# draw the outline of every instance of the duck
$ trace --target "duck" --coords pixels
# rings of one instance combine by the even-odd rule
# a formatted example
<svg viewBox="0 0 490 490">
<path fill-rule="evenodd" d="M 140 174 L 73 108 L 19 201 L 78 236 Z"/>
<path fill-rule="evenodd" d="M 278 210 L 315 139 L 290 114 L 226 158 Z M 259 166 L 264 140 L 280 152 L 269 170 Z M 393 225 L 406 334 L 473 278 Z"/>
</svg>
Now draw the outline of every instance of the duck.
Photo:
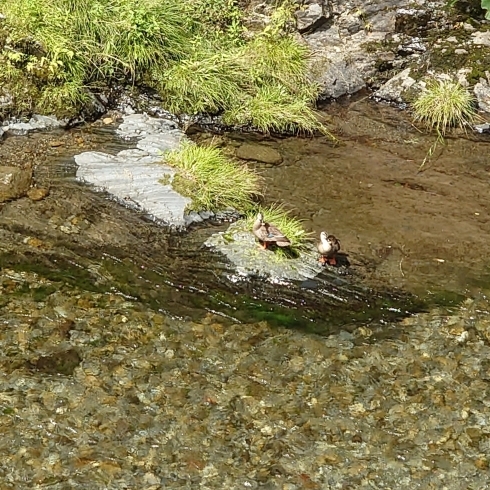
<svg viewBox="0 0 490 490">
<path fill-rule="evenodd" d="M 317 246 L 318 250 L 321 255 L 319 262 L 322 264 L 336 265 L 336 255 L 340 248 L 340 241 L 333 235 L 328 235 L 323 230 L 320 234 L 320 241 Z"/>
<path fill-rule="evenodd" d="M 274 244 L 280 247 L 287 247 L 291 245 L 291 241 L 275 226 L 264 221 L 263 213 L 258 213 L 255 221 L 252 230 L 254 234 L 258 239 L 263 249 L 267 249 L 268 244 Z"/>
</svg>

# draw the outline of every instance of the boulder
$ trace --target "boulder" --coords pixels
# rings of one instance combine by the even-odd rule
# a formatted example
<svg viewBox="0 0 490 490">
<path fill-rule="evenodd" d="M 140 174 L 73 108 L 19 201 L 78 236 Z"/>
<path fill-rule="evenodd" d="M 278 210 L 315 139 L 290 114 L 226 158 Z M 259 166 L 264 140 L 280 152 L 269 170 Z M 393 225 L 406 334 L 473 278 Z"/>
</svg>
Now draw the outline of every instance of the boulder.
<svg viewBox="0 0 490 490">
<path fill-rule="evenodd" d="M 0 166 L 0 202 L 3 202 L 19 198 L 25 196 L 31 185 L 32 171 L 30 168 L 23 168 L 8 166 Z"/>
<path fill-rule="evenodd" d="M 330 12 L 325 1 L 321 0 L 309 0 L 301 9 L 296 11 L 295 15 L 297 23 L 297 28 L 300 33 L 302 33 L 315 30 L 324 25 L 330 16 Z"/>
<path fill-rule="evenodd" d="M 474 92 L 479 108 L 483 111 L 490 113 L 490 85 L 488 81 L 484 79 L 480 79 L 480 80 L 474 87 Z"/>
</svg>

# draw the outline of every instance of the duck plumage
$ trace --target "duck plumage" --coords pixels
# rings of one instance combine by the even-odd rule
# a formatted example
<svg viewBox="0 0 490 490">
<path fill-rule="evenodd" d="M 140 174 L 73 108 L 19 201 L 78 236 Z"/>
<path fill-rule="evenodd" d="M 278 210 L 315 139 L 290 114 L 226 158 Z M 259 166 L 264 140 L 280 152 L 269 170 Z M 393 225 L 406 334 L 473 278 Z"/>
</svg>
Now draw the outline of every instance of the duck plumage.
<svg viewBox="0 0 490 490">
<path fill-rule="evenodd" d="M 327 263 L 330 265 L 336 265 L 336 260 L 335 256 L 340 249 L 340 241 L 333 235 L 328 235 L 323 230 L 320 234 L 320 241 L 317 246 L 319 253 L 321 254 L 320 261 L 323 264 Z"/>
<path fill-rule="evenodd" d="M 255 221 L 252 230 L 254 234 L 258 239 L 261 243 L 264 249 L 266 249 L 268 244 L 274 244 L 280 247 L 286 247 L 291 245 L 291 241 L 284 234 L 281 230 L 272 224 L 265 222 L 264 218 L 262 213 L 258 213 Z"/>
</svg>

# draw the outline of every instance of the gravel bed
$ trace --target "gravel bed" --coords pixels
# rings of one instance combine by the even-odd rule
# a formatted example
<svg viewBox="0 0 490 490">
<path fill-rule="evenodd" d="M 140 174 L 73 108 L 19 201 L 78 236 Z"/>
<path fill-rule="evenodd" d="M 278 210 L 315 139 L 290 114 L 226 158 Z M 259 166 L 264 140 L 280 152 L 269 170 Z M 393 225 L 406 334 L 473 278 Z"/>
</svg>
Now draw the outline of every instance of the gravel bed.
<svg viewBox="0 0 490 490">
<path fill-rule="evenodd" d="M 326 338 L 284 329 L 273 329 L 266 324 L 225 324 L 208 313 L 198 324 L 170 318 L 116 294 L 96 294 L 70 288 L 30 273 L 20 273 L 4 269 L 0 274 L 0 305 L 3 314 L 0 335 L 0 479 L 3 489 L 256 489 L 415 489 L 481 489 L 489 487 L 490 413 L 490 324 L 487 299 L 469 300 L 451 315 L 438 310 L 409 318 L 399 325 L 364 326 L 351 333 L 343 332 Z"/>
</svg>

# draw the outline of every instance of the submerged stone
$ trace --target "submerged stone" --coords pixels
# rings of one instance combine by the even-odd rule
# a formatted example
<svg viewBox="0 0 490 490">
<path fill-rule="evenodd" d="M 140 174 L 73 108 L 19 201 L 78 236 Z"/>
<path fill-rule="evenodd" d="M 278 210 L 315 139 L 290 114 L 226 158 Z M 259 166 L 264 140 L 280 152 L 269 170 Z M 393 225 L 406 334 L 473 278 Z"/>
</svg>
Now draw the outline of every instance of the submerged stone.
<svg viewBox="0 0 490 490">
<path fill-rule="evenodd" d="M 47 374 L 53 374 L 72 375 L 75 369 L 80 363 L 82 359 L 76 348 L 68 348 L 51 354 L 47 356 L 42 356 L 34 362 L 29 363 L 30 367 L 37 371 Z"/>
<path fill-rule="evenodd" d="M 49 194 L 49 188 L 34 187 L 30 189 L 29 189 L 27 193 L 27 196 L 33 201 L 39 201 L 43 199 Z"/>
<path fill-rule="evenodd" d="M 252 160 L 264 163 L 275 165 L 282 163 L 283 159 L 280 153 L 276 149 L 266 146 L 258 144 L 250 143 L 243 143 L 236 151 L 235 156 L 243 160 Z"/>
</svg>

